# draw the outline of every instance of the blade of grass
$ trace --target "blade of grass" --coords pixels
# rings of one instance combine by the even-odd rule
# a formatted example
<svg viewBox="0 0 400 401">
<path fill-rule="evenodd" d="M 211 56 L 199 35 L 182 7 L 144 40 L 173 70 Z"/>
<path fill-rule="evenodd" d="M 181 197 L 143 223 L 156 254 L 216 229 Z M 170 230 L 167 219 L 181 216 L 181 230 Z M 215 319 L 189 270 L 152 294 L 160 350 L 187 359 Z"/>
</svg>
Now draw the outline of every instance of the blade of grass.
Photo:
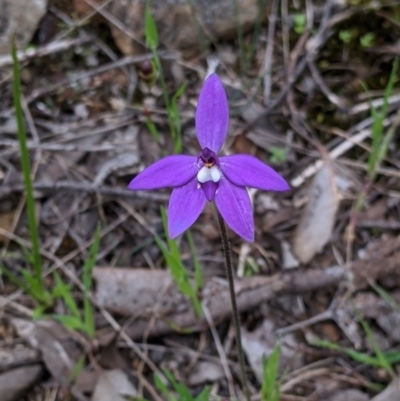
<svg viewBox="0 0 400 401">
<path fill-rule="evenodd" d="M 363 317 L 356 310 L 356 314 L 361 324 L 369 342 L 374 351 L 379 362 L 382 368 L 384 368 L 387 372 L 391 374 L 392 377 L 395 377 L 396 374 L 393 368 L 378 345 L 373 335 L 371 328 Z"/>
<path fill-rule="evenodd" d="M 263 378 L 261 392 L 261 401 L 279 401 L 280 395 L 280 389 L 279 384 L 277 380 L 280 356 L 280 346 L 278 342 L 274 348 L 268 359 L 268 360 L 263 359 Z"/>
<path fill-rule="evenodd" d="M 91 288 L 92 278 L 92 272 L 94 267 L 96 263 L 96 258 L 99 251 L 100 243 L 100 225 L 98 225 L 94 235 L 94 240 L 89 252 L 89 254 L 85 262 L 83 270 L 83 285 L 85 290 L 83 295 L 84 315 L 83 321 L 86 329 L 86 332 L 92 339 L 95 335 L 95 326 L 93 310 L 89 295 L 89 292 Z"/>
<path fill-rule="evenodd" d="M 371 283 L 370 285 L 379 296 L 383 299 L 394 309 L 398 312 L 400 312 L 400 306 L 392 296 L 385 290 L 377 284 L 375 283 Z"/>
<path fill-rule="evenodd" d="M 56 284 L 53 290 L 53 296 L 62 298 L 73 317 L 80 320 L 81 318 L 79 310 L 77 305 L 71 293 L 71 285 L 65 284 L 57 272 L 54 272 L 54 277 Z"/>
<path fill-rule="evenodd" d="M 20 157 L 25 189 L 29 232 L 32 245 L 33 266 L 36 280 L 45 293 L 45 288 L 42 276 L 42 268 L 40 252 L 39 236 L 35 213 L 35 202 L 33 192 L 33 187 L 30 172 L 30 166 L 29 155 L 27 145 L 26 133 L 24 123 L 23 112 L 21 102 L 20 68 L 15 45 L 14 43 L 12 47 L 13 71 L 13 95 L 17 126 L 17 133 L 20 150 Z"/>
<path fill-rule="evenodd" d="M 371 178 L 374 176 L 379 163 L 381 160 L 383 140 L 383 123 L 387 115 L 389 102 L 389 99 L 393 91 L 394 84 L 397 76 L 398 67 L 399 63 L 399 59 L 397 57 L 394 62 L 388 82 L 385 89 L 383 99 L 383 103 L 379 111 L 371 104 L 371 114 L 373 119 L 372 132 L 372 150 L 370 156 L 368 160 L 368 172 Z"/>
</svg>

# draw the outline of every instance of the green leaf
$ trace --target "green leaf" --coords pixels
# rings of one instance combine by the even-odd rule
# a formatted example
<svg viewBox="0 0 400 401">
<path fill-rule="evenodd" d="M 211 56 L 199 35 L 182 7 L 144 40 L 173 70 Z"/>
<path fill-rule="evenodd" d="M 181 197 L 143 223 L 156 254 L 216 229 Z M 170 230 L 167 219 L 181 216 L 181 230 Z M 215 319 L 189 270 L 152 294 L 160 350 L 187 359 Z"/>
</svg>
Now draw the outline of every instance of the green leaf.
<svg viewBox="0 0 400 401">
<path fill-rule="evenodd" d="M 212 387 L 206 386 L 201 392 L 195 399 L 195 401 L 209 401 L 210 398 L 211 388 Z"/>
<path fill-rule="evenodd" d="M 382 107 L 379 111 L 371 104 L 371 115 L 373 119 L 372 132 L 372 150 L 368 160 L 368 172 L 372 180 L 375 177 L 376 171 L 379 165 L 386 155 L 389 144 L 394 134 L 394 129 L 388 131 L 388 132 L 384 137 L 383 134 L 384 128 L 383 124 L 388 112 L 389 99 L 393 91 L 394 84 L 396 80 L 399 63 L 399 59 L 397 57 L 394 62 L 384 94 Z"/>
<path fill-rule="evenodd" d="M 396 374 L 393 368 L 378 345 L 368 324 L 365 319 L 363 319 L 361 315 L 356 311 L 357 316 L 363 328 L 369 342 L 376 355 L 380 365 L 383 368 L 388 372 L 394 377 Z"/>
<path fill-rule="evenodd" d="M 189 390 L 186 386 L 181 383 L 177 382 L 171 372 L 166 369 L 163 369 L 163 372 L 168 379 L 172 385 L 174 389 L 178 394 L 179 396 L 179 401 L 192 401 L 194 400 Z"/>
<path fill-rule="evenodd" d="M 294 30 L 297 34 L 301 34 L 305 31 L 307 20 L 306 15 L 301 13 L 297 14 L 296 13 L 293 17 L 294 26 Z"/>
<path fill-rule="evenodd" d="M 277 383 L 278 372 L 280 356 L 280 346 L 278 342 L 274 348 L 268 359 L 263 358 L 263 379 L 261 391 L 261 401 L 279 401 L 280 396 L 280 392 L 279 383 Z"/>
<path fill-rule="evenodd" d="M 159 136 L 157 128 L 153 121 L 148 117 L 146 117 L 145 121 L 147 128 L 155 141 L 159 143 L 160 141 L 160 136 Z"/>
<path fill-rule="evenodd" d="M 148 0 L 146 4 L 145 15 L 145 29 L 146 45 L 149 49 L 153 50 L 157 48 L 159 46 L 159 42 L 157 28 L 154 20 L 151 14 L 150 8 L 149 6 L 149 2 Z"/>
<path fill-rule="evenodd" d="M 84 328 L 81 319 L 70 315 L 53 314 L 55 315 L 52 315 L 53 318 L 61 323 L 66 327 L 71 330 L 82 330 L 83 332 Z"/>
<path fill-rule="evenodd" d="M 63 282 L 63 281 L 57 272 L 54 272 L 54 276 L 56 284 L 53 290 L 53 296 L 56 297 L 62 298 L 70 312 L 75 318 L 81 320 L 80 312 L 76 303 L 71 293 L 71 286 Z"/>
<path fill-rule="evenodd" d="M 154 376 L 154 381 L 155 385 L 159 391 L 161 391 L 168 401 L 176 401 L 175 397 L 174 397 L 168 389 L 167 387 L 162 380 L 156 373 Z"/>
<path fill-rule="evenodd" d="M 360 37 L 360 43 L 362 47 L 367 48 L 372 46 L 375 39 L 375 34 L 372 32 L 368 32 Z"/>
<path fill-rule="evenodd" d="M 344 29 L 339 31 L 339 39 L 343 42 L 347 44 L 350 43 L 353 35 L 351 30 Z"/>
<path fill-rule="evenodd" d="M 311 342 L 313 345 L 318 346 L 336 351 L 342 352 L 344 353 L 357 362 L 371 366 L 378 367 L 382 367 L 380 362 L 376 357 L 370 356 L 364 353 L 356 351 L 350 348 L 342 347 L 334 343 L 327 341 L 319 339 L 313 339 Z"/>
<path fill-rule="evenodd" d="M 74 381 L 78 376 L 81 371 L 83 370 L 85 361 L 85 355 L 82 355 L 78 360 L 75 365 L 71 371 L 68 376 L 68 380 L 70 383 Z"/>
<path fill-rule="evenodd" d="M 371 286 L 380 297 L 385 300 L 385 302 L 389 304 L 392 308 L 398 312 L 400 312 L 400 306 L 396 301 L 386 290 L 375 283 L 371 283 Z"/>
</svg>

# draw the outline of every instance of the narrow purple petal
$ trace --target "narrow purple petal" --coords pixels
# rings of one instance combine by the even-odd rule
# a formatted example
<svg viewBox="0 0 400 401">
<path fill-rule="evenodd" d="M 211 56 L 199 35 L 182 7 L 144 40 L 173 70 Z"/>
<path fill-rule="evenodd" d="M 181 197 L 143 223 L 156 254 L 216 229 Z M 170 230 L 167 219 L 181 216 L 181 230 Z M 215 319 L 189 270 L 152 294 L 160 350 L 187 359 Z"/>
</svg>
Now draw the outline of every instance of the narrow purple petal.
<svg viewBox="0 0 400 401">
<path fill-rule="evenodd" d="M 172 155 L 164 158 L 149 166 L 135 177 L 128 185 L 128 189 L 135 190 L 146 190 L 163 188 L 168 187 L 176 187 L 181 186 L 187 183 L 196 176 L 198 170 L 197 163 L 197 159 L 195 156 L 177 155 Z"/>
<path fill-rule="evenodd" d="M 194 179 L 185 185 L 174 189 L 172 192 L 169 203 L 168 212 L 168 230 L 170 238 L 173 239 L 182 233 L 187 229 L 195 222 L 202 211 L 206 203 L 206 199 L 204 192 L 198 184 L 197 179 Z"/>
<path fill-rule="evenodd" d="M 211 74 L 205 81 L 200 93 L 197 107 L 195 121 L 199 144 L 203 148 L 208 148 L 217 154 L 221 148 L 225 139 L 228 130 L 229 114 L 228 102 L 224 88 L 219 78 L 216 74 Z"/>
<path fill-rule="evenodd" d="M 224 219 L 230 228 L 240 236 L 250 242 L 254 242 L 254 223 L 251 202 L 246 188 L 236 186 L 224 177 L 221 177 L 218 189 L 215 196 L 215 202 L 218 209 Z"/>
<path fill-rule="evenodd" d="M 221 171 L 233 184 L 240 186 L 272 191 L 285 191 L 290 189 L 288 183 L 273 169 L 256 158 L 250 155 L 230 155 L 232 156 L 221 157 L 219 158 Z"/>
<path fill-rule="evenodd" d="M 201 185 L 205 195 L 208 201 L 210 202 L 214 199 L 216 191 L 218 187 L 218 184 L 213 182 L 214 181 L 209 181 L 202 184 Z"/>
</svg>

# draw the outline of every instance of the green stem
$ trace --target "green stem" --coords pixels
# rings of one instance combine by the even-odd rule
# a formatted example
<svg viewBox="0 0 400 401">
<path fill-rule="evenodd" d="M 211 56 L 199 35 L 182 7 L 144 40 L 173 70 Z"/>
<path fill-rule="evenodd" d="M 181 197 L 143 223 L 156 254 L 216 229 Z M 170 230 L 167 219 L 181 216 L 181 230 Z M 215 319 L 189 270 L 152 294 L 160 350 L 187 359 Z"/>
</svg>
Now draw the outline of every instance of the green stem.
<svg viewBox="0 0 400 401">
<path fill-rule="evenodd" d="M 238 353 L 238 357 L 242 387 L 247 401 L 250 401 L 250 393 L 247 384 L 244 357 L 242 346 L 240 317 L 237 306 L 236 297 L 234 287 L 234 277 L 230 245 L 224 220 L 218 211 L 217 212 L 218 221 L 220 229 L 222 244 L 225 260 L 226 275 L 228 279 L 230 294 L 236 338 L 236 344 Z"/>
</svg>

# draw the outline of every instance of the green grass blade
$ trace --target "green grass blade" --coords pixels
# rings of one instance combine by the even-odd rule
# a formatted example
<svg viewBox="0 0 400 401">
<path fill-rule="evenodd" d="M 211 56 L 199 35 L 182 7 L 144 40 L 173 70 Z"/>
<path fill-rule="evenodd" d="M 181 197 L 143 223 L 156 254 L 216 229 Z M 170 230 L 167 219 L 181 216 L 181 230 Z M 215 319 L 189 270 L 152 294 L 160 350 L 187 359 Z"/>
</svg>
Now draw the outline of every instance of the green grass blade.
<svg viewBox="0 0 400 401">
<path fill-rule="evenodd" d="M 160 377 L 156 374 L 154 376 L 154 381 L 155 385 L 160 392 L 166 397 L 168 401 L 177 401 L 175 397 L 171 393 Z"/>
<path fill-rule="evenodd" d="M 24 123 L 23 112 L 21 102 L 21 91 L 20 68 L 15 43 L 12 48 L 13 70 L 13 95 L 16 118 L 17 126 L 17 134 L 20 148 L 21 162 L 26 197 L 28 224 L 32 246 L 33 264 L 36 278 L 43 291 L 45 291 L 42 275 L 42 268 L 40 252 L 39 236 L 35 213 L 35 202 L 33 192 L 33 187 L 31 177 L 31 173 L 28 148 Z"/>
<path fill-rule="evenodd" d="M 96 258 L 99 251 L 100 243 L 100 225 L 98 225 L 94 235 L 93 243 L 90 249 L 89 254 L 85 263 L 83 270 L 83 275 L 84 297 L 83 301 L 84 307 L 84 322 L 86 329 L 87 334 L 92 338 L 94 337 L 95 333 L 95 323 L 94 319 L 93 308 L 89 296 L 89 292 L 91 288 L 92 278 L 92 272 L 94 267 L 96 263 Z"/>
<path fill-rule="evenodd" d="M 179 397 L 178 398 L 179 401 L 194 401 L 194 399 L 189 390 L 184 384 L 178 382 L 175 378 L 171 372 L 166 369 L 163 369 L 163 372 L 170 382 L 175 390 Z"/>
<path fill-rule="evenodd" d="M 389 99 L 393 91 L 394 84 L 396 80 L 399 63 L 399 59 L 397 57 L 394 62 L 388 82 L 385 89 L 382 106 L 378 113 L 377 109 L 371 104 L 371 115 L 373 119 L 372 132 L 372 150 L 368 162 L 368 172 L 372 180 L 376 174 L 376 170 L 381 160 L 385 157 L 387 148 L 388 145 L 394 132 L 387 138 L 388 133 L 384 139 L 383 134 L 384 127 L 383 123 L 387 115 L 389 103 Z"/>
<path fill-rule="evenodd" d="M 279 343 L 277 343 L 268 359 L 269 360 L 263 360 L 263 379 L 261 391 L 261 401 L 279 401 L 280 395 L 280 391 L 279 384 L 277 381 L 279 365 L 280 355 L 280 347 Z"/>
<path fill-rule="evenodd" d="M 25 282 L 18 277 L 7 268 L 6 267 L 1 265 L 0 268 L 0 272 L 6 276 L 12 283 L 25 292 L 29 293 L 29 289 L 26 282 Z"/>
<path fill-rule="evenodd" d="M 366 321 L 367 320 L 363 319 L 361 315 L 356 311 L 356 313 L 365 333 L 370 344 L 373 349 L 381 367 L 391 374 L 393 378 L 396 374 L 393 368 L 378 345 L 374 337 L 370 327 Z"/>
<path fill-rule="evenodd" d="M 400 312 L 400 306 L 396 301 L 386 290 L 375 283 L 371 283 L 371 286 L 377 294 L 389 304 L 392 308 L 398 312 Z"/>
<path fill-rule="evenodd" d="M 151 13 L 149 5 L 149 1 L 146 2 L 145 15 L 145 31 L 146 45 L 149 49 L 153 50 L 157 48 L 159 45 L 158 33 L 156 25 Z"/>
<path fill-rule="evenodd" d="M 364 353 L 356 351 L 352 349 L 343 347 L 331 342 L 319 339 L 313 339 L 312 342 L 313 345 L 344 353 L 357 362 L 371 366 L 376 367 L 382 367 L 380 362 L 376 357 L 370 356 Z"/>
<path fill-rule="evenodd" d="M 210 399 L 211 387 L 207 386 L 201 392 L 195 399 L 195 401 L 209 401 Z"/>
<path fill-rule="evenodd" d="M 159 143 L 160 141 L 160 137 L 156 126 L 152 120 L 148 117 L 146 117 L 145 121 L 147 128 L 155 141 Z"/>
<path fill-rule="evenodd" d="M 65 284 L 57 272 L 54 272 L 54 277 L 56 285 L 53 290 L 53 297 L 58 297 L 63 299 L 67 307 L 74 318 L 81 320 L 81 316 L 77 305 L 71 293 L 71 285 Z"/>
<path fill-rule="evenodd" d="M 71 330 L 79 330 L 84 331 L 84 327 L 80 318 L 77 318 L 73 316 L 69 315 L 54 314 L 53 313 L 52 318 L 56 320 L 66 327 L 67 328 Z"/>
</svg>

